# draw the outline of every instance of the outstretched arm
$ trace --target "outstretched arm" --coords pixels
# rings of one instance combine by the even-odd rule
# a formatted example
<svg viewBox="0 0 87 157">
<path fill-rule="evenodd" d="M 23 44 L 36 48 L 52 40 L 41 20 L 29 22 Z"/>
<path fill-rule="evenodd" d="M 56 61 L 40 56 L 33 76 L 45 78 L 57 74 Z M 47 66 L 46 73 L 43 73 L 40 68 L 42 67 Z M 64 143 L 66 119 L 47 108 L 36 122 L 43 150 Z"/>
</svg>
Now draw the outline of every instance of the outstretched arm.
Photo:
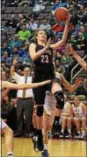
<svg viewBox="0 0 87 157">
<path fill-rule="evenodd" d="M 69 45 L 67 46 L 68 54 L 72 55 L 75 60 L 76 60 L 83 68 L 87 73 L 87 63 L 75 52 L 71 46 L 72 45 Z"/>
<path fill-rule="evenodd" d="M 39 83 L 35 83 L 21 84 L 17 84 L 11 83 L 7 81 L 2 81 L 2 88 L 15 89 L 22 89 L 20 90 L 26 89 L 35 88 L 41 86 L 42 86 L 51 82 L 50 80 L 46 80 L 48 81 L 44 81 Z"/>
<path fill-rule="evenodd" d="M 64 45 L 67 39 L 68 31 L 69 28 L 68 27 L 70 19 L 70 15 L 69 13 L 68 18 L 66 21 L 64 32 L 61 40 L 57 42 L 56 43 L 51 45 L 51 48 L 56 49 L 57 49 L 63 45 L 63 43 Z"/>
<path fill-rule="evenodd" d="M 83 81 L 83 79 L 81 78 L 77 78 L 74 84 L 73 85 L 69 84 L 69 82 L 65 79 L 63 75 L 61 75 L 62 81 L 63 86 L 70 92 L 74 92 L 79 86 Z"/>
</svg>

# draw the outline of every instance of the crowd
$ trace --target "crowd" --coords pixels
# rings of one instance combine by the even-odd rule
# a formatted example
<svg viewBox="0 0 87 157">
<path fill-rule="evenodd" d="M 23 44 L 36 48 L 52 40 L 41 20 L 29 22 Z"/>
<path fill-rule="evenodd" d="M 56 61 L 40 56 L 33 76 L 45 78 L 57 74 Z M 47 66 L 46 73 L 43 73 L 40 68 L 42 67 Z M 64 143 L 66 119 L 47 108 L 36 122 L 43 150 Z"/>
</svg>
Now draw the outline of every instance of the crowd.
<svg viewBox="0 0 87 157">
<path fill-rule="evenodd" d="M 8 7 L 12 6 L 15 7 L 28 6 L 32 6 L 32 12 L 28 17 L 25 13 L 15 14 L 15 10 L 7 19 L 4 17 L 5 11 L 2 15 L 2 21 L 1 36 L 2 40 L 1 47 L 1 64 L 2 76 L 2 80 L 6 80 L 17 83 L 17 81 L 12 77 L 11 72 L 12 66 L 15 61 L 15 72 L 19 74 L 17 75 L 24 76 L 23 69 L 26 67 L 30 68 L 31 72 L 30 76 L 33 76 L 33 64 L 29 55 L 29 45 L 33 39 L 35 31 L 38 29 L 46 29 L 48 34 L 48 38 L 52 37 L 51 38 L 53 42 L 60 40 L 62 36 L 64 28 L 64 23 L 60 23 L 56 20 L 52 14 L 56 8 L 63 6 L 69 8 L 70 12 L 72 16 L 71 19 L 71 23 L 69 27 L 69 33 L 67 42 L 72 44 L 73 47 L 80 56 L 83 57 L 86 55 L 87 49 L 87 4 L 86 0 L 78 0 L 80 1 L 75 0 L 71 1 L 65 0 L 59 1 L 61 0 L 54 0 L 56 1 L 48 0 L 50 1 L 45 0 L 44 2 L 39 0 L 35 1 L 31 1 L 32 3 L 28 1 L 24 1 L 20 0 L 14 1 L 9 0 L 9 1 L 4 0 L 2 3 L 2 7 Z M 68 101 L 68 105 L 64 104 L 70 108 L 67 113 L 67 107 L 65 107 L 63 112 L 61 116 L 60 123 L 57 124 L 55 120 L 53 127 L 52 132 L 49 132 L 49 136 L 66 137 L 71 138 L 71 132 L 74 127 L 72 128 L 73 125 L 76 126 L 77 133 L 75 138 L 84 138 L 84 132 L 86 128 L 86 109 L 83 101 L 76 97 L 77 101 L 75 100 L 70 101 L 70 97 Z M 18 130 L 17 129 L 16 115 L 17 109 L 16 110 L 17 104 L 17 90 L 10 90 L 6 89 L 8 90 L 2 91 L 2 119 L 3 117 L 14 131 Z M 55 52 L 54 61 L 56 71 L 62 73 L 68 81 L 71 81 L 70 72 L 75 65 L 77 64 L 73 58 L 68 54 L 64 46 Z M 84 95 L 86 101 L 87 97 L 87 92 L 86 79 L 84 85 L 78 88 L 75 94 L 78 95 Z M 27 137 L 31 136 L 31 132 L 33 131 L 32 121 L 30 122 L 31 126 L 28 134 L 24 134 L 25 119 L 25 113 L 23 113 L 23 132 L 20 134 L 15 133 L 15 136 L 22 136 L 22 135 Z M 46 6 L 50 6 L 50 10 L 49 17 L 44 17 Z M 81 109 L 81 115 L 75 112 L 75 108 L 78 103 L 78 113 Z M 67 125 L 68 131 L 68 137 L 67 134 L 67 129 L 64 135 L 64 130 Z M 43 16 L 40 20 L 39 15 L 40 17 L 43 11 Z M 82 122 L 82 126 L 80 126 L 80 121 Z M 33 117 L 35 119 L 35 111 Z M 31 115 L 31 117 L 33 113 L 33 109 Z M 75 123 L 72 125 L 72 121 Z M 81 130 L 82 134 L 79 134 Z M 80 103 L 77 102 L 80 101 Z M 75 128 L 74 131 L 75 134 Z M 35 107 L 35 102 L 34 105 Z"/>
</svg>

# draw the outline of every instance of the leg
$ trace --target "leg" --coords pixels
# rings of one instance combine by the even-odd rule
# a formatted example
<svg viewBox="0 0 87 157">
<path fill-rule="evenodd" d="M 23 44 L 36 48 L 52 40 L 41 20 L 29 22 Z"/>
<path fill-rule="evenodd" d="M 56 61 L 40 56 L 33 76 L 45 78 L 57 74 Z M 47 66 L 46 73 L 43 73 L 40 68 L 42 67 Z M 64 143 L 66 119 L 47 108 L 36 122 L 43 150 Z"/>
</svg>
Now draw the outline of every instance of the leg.
<svg viewBox="0 0 87 157">
<path fill-rule="evenodd" d="M 54 94 L 56 101 L 56 109 L 57 107 L 56 114 L 58 116 L 55 117 L 55 121 L 57 121 L 57 123 L 56 128 L 59 128 L 59 121 L 61 114 L 61 112 L 64 106 L 64 96 L 61 85 L 57 82 L 57 81 L 56 79 L 54 83 L 53 81 L 52 88 L 51 92 Z M 59 129 L 55 129 L 57 130 Z M 54 128 L 55 128 L 55 127 L 54 126 Z M 58 133 L 57 132 L 57 134 L 58 134 Z"/>
<path fill-rule="evenodd" d="M 56 108 L 55 115 L 55 117 L 53 126 L 52 130 L 54 138 L 55 137 L 59 136 L 60 128 L 60 123 L 59 125 L 61 112 L 63 110 Z"/>
<path fill-rule="evenodd" d="M 84 116 L 81 120 L 82 124 L 81 123 L 82 127 L 82 134 L 81 138 L 84 139 L 86 135 L 86 118 Z"/>
<path fill-rule="evenodd" d="M 82 123 L 82 130 L 85 131 L 86 129 L 86 118 L 84 117 L 81 119 Z"/>
<path fill-rule="evenodd" d="M 43 105 L 41 105 L 39 106 L 38 104 L 37 108 L 36 117 L 37 125 L 37 129 L 41 129 L 40 130 L 42 129 L 42 125 L 43 121 L 42 123 L 43 119 Z"/>
<path fill-rule="evenodd" d="M 37 128 L 36 119 L 36 105 L 34 104 L 33 110 L 32 121 L 33 127 L 34 129 Z"/>
<path fill-rule="evenodd" d="M 2 134 L 4 135 L 5 139 L 5 145 L 8 157 L 13 157 L 13 132 L 7 125 L 4 125 L 4 128 L 3 125 L 4 124 L 5 124 L 4 121 L 2 121 Z"/>
<path fill-rule="evenodd" d="M 46 115 L 44 112 L 43 119 L 43 137 L 44 149 L 42 153 L 42 157 L 48 157 L 49 156 L 48 151 L 48 133 L 52 128 L 52 127 L 54 120 L 55 116 L 55 112 L 53 113 L 52 111 L 52 115 L 48 116 L 50 115 Z"/>
<path fill-rule="evenodd" d="M 65 128 L 67 124 L 67 118 L 63 116 L 61 118 L 61 132 L 59 137 L 63 137 L 62 138 L 64 137 Z"/>
<path fill-rule="evenodd" d="M 33 106 L 34 104 L 33 99 L 25 99 L 24 109 L 25 115 L 25 134 L 26 136 L 29 135 L 29 134 L 31 130 L 32 117 L 33 111 Z"/>
<path fill-rule="evenodd" d="M 62 117 L 62 121 L 61 128 L 61 133 L 65 134 L 64 133 L 64 131 L 66 126 L 67 118 L 66 117 Z"/>
<path fill-rule="evenodd" d="M 37 153 L 37 151 L 42 151 L 43 149 L 43 142 L 42 131 L 42 127 L 43 115 L 42 117 L 43 111 L 43 106 L 41 107 L 37 106 L 36 113 L 34 113 L 33 118 L 34 133 L 33 140 L 34 145 L 34 149 Z"/>
<path fill-rule="evenodd" d="M 38 104 L 36 111 L 36 115 L 35 116 L 36 120 L 35 121 L 35 126 L 37 127 L 34 127 L 34 134 L 33 138 L 34 148 L 35 151 L 42 151 L 43 149 L 43 142 L 42 129 L 43 115 L 43 106 L 39 106 Z"/>
<path fill-rule="evenodd" d="M 67 119 L 67 126 L 69 134 L 71 134 L 71 131 L 72 119 L 73 118 L 69 117 Z"/>
<path fill-rule="evenodd" d="M 46 92 L 45 103 L 44 104 L 44 108 L 43 123 L 43 133 L 44 147 L 44 151 L 42 153 L 42 157 L 46 157 L 44 156 L 48 157 L 48 133 L 52 128 L 53 123 L 54 121 L 55 113 L 56 103 L 55 98 L 50 92 Z"/>
<path fill-rule="evenodd" d="M 77 131 L 77 135 L 74 137 L 79 138 L 80 138 L 80 119 L 76 117 L 74 117 L 74 123 L 76 127 Z"/>
<path fill-rule="evenodd" d="M 68 132 L 68 135 L 66 135 L 67 138 L 71 138 L 71 130 L 72 118 L 71 117 L 67 117 L 66 120 Z"/>
<path fill-rule="evenodd" d="M 79 118 L 74 117 L 76 118 L 74 118 L 74 123 L 78 132 L 80 132 L 80 122 Z"/>
<path fill-rule="evenodd" d="M 17 135 L 22 133 L 23 119 L 23 113 L 24 107 L 24 103 L 23 99 L 18 99 L 17 106 Z M 16 135 L 16 134 L 15 133 L 15 135 Z"/>
<path fill-rule="evenodd" d="M 42 130 L 43 116 L 43 107 L 45 94 L 45 90 L 44 87 L 39 87 L 35 89 L 34 90 L 34 94 L 36 106 L 36 127 L 34 132 L 35 132 L 33 139 L 34 145 L 34 149 L 37 150 L 37 147 L 39 151 L 42 151 L 43 149 L 43 139 Z"/>
</svg>

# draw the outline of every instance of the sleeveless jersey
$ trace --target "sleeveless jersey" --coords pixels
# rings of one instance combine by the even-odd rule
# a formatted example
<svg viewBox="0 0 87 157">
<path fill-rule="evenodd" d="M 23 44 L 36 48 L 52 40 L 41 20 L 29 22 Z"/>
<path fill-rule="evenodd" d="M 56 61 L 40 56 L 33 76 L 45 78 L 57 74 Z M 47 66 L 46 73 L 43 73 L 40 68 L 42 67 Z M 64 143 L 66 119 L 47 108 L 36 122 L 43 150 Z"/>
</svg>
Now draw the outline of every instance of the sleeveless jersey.
<svg viewBox="0 0 87 157">
<path fill-rule="evenodd" d="M 73 112 L 75 117 L 81 118 L 85 116 L 84 115 L 82 108 L 82 103 L 79 103 L 81 104 L 77 107 L 74 106 L 76 105 L 72 105 Z"/>
<path fill-rule="evenodd" d="M 68 106 L 70 106 L 70 103 L 67 102 L 64 104 L 63 113 L 66 113 L 67 111 Z"/>
<path fill-rule="evenodd" d="M 40 72 L 49 73 L 53 73 L 54 71 L 53 58 L 53 52 L 51 48 L 50 47 L 47 51 L 47 53 L 41 55 L 40 59 L 39 57 L 35 62 L 34 60 L 34 65 L 35 71 Z M 37 45 L 36 50 L 37 53 L 39 53 L 37 52 L 45 47 L 41 45 Z"/>
</svg>

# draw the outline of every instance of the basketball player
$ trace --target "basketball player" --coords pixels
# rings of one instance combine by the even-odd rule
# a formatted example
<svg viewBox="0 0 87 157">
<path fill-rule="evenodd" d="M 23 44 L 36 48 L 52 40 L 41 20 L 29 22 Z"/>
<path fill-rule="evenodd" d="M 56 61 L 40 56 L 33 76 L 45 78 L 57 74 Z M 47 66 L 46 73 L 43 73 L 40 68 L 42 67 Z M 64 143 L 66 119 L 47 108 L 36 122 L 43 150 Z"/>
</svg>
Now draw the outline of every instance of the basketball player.
<svg viewBox="0 0 87 157">
<path fill-rule="evenodd" d="M 65 100 L 64 107 L 61 114 L 61 120 L 60 118 L 61 122 L 61 132 L 60 137 L 64 137 L 64 133 L 66 125 L 67 126 L 68 132 L 68 136 L 65 136 L 66 137 L 71 138 L 71 127 L 73 114 L 72 113 L 72 107 L 70 102 L 69 102 L 70 100 L 67 95 L 65 98 Z"/>
<path fill-rule="evenodd" d="M 75 52 L 71 46 L 72 45 L 67 45 L 68 54 L 69 54 L 81 65 L 86 72 L 87 72 L 87 63 Z"/>
<path fill-rule="evenodd" d="M 65 25 L 64 33 L 62 39 L 54 44 L 51 44 L 51 40 L 50 38 L 47 42 L 47 35 L 46 31 L 42 30 L 38 30 L 36 33 L 35 37 L 35 41 L 30 44 L 29 49 L 29 54 L 31 58 L 34 62 L 35 67 L 34 68 L 34 77 L 33 81 L 35 82 L 39 82 L 41 80 L 51 79 L 52 80 L 55 78 L 53 62 L 53 50 L 56 49 L 57 49 L 65 43 L 66 41 L 68 30 L 68 26 L 70 19 L 70 15 L 69 15 Z M 43 110 L 43 105 L 45 102 L 47 103 L 45 96 L 47 96 L 51 94 L 51 93 L 55 95 L 55 99 L 56 97 L 58 100 L 58 95 L 60 95 L 62 102 L 59 104 L 58 104 L 57 108 L 61 108 L 62 110 L 63 106 L 63 102 L 64 98 L 63 97 L 63 93 L 61 90 L 60 86 L 56 84 L 57 88 L 56 87 L 55 94 L 54 91 L 53 92 L 54 88 L 51 90 L 51 86 L 56 83 L 53 82 L 52 84 L 47 85 L 42 88 L 35 89 L 34 92 L 35 99 L 37 106 L 37 110 L 36 115 L 37 113 L 37 127 L 35 131 L 35 134 L 36 138 L 34 138 L 35 145 L 35 149 L 37 144 L 40 151 L 42 151 L 42 157 L 48 157 L 47 143 L 48 139 L 48 132 L 50 125 L 49 127 L 50 116 L 46 114 L 46 112 L 45 111 L 44 116 L 43 118 L 43 114 L 44 108 Z M 43 143 L 42 126 L 42 118 L 43 120 L 43 125 L 44 141 L 44 145 L 43 147 Z M 53 98 L 53 103 L 56 103 L 54 97 Z M 44 104 L 45 110 L 46 111 L 46 108 Z M 51 96 L 50 98 L 52 98 Z M 60 107 L 59 106 L 60 104 Z"/>
<path fill-rule="evenodd" d="M 9 128 L 5 122 L 0 118 L 0 128 L 2 133 L 5 137 L 5 144 L 7 153 L 7 157 L 13 157 L 13 130 L 12 132 L 11 128 Z M 22 89 L 23 90 L 24 89 L 35 88 L 39 86 L 42 86 L 51 82 L 49 79 L 48 81 L 44 81 L 39 83 L 35 83 L 21 84 L 14 84 L 6 81 L 2 81 L 2 88 L 15 89 Z"/>
<path fill-rule="evenodd" d="M 84 103 L 80 101 L 79 95 L 78 97 L 77 95 L 74 99 L 74 102 L 72 106 L 73 113 L 74 117 L 73 116 L 73 121 L 76 127 L 77 131 L 77 136 L 74 137 L 79 138 L 84 139 L 86 135 L 86 113 L 87 115 L 86 111 L 86 107 Z"/>
</svg>

